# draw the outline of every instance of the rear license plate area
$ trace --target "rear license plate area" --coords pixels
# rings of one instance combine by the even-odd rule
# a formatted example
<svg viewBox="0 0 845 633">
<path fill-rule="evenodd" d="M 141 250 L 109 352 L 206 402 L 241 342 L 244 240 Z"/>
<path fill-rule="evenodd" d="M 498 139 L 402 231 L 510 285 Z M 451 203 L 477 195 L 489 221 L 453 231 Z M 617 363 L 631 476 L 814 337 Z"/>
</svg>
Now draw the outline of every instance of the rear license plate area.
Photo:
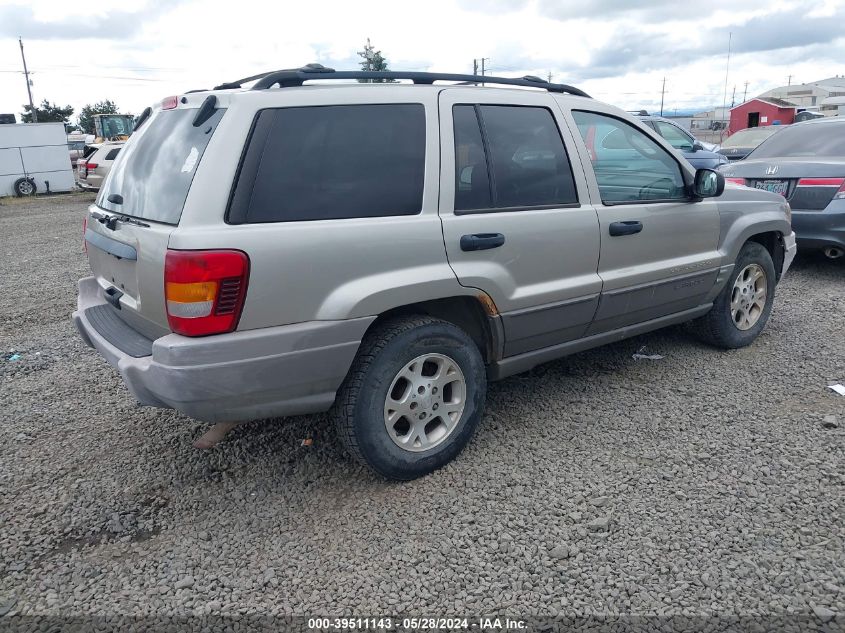
<svg viewBox="0 0 845 633">
<path fill-rule="evenodd" d="M 760 180 L 755 183 L 755 188 L 786 196 L 788 191 L 788 180 Z"/>
</svg>

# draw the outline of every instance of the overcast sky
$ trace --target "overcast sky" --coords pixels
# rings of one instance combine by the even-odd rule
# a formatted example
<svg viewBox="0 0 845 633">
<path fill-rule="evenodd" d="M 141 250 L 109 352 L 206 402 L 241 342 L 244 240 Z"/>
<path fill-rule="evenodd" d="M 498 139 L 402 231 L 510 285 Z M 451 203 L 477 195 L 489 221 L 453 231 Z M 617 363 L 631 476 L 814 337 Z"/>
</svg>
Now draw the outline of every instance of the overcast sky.
<svg viewBox="0 0 845 633">
<path fill-rule="evenodd" d="M 471 73 L 473 58 L 486 57 L 490 73 L 511 76 L 533 74 L 576 85 L 597 98 L 627 109 L 659 110 L 662 80 L 666 79 L 665 111 L 721 105 L 724 95 L 729 32 L 732 50 L 727 88 L 729 106 L 735 86 L 737 103 L 741 102 L 748 81 L 748 97 L 780 85 L 813 81 L 845 72 L 845 0 L 710 0 L 706 2 L 671 0 L 473 0 L 272 2 L 253 0 L 100 0 L 89 2 L 0 0 L 0 112 L 20 113 L 27 98 L 17 37 L 22 35 L 33 82 L 33 99 L 72 105 L 77 113 L 84 104 L 112 98 L 124 112 L 139 113 L 145 106 L 167 96 L 279 68 L 287 68 L 314 61 L 339 69 L 356 69 L 367 36 L 385 54 L 392 69 Z"/>
</svg>

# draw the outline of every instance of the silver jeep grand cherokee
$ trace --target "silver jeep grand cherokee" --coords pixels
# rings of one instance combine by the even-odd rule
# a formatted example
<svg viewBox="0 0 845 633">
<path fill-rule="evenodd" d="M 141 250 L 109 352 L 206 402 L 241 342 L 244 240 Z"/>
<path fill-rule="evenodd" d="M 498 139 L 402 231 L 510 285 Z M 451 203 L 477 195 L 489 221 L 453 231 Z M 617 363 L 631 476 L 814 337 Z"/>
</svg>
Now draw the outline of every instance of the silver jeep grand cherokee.
<svg viewBox="0 0 845 633">
<path fill-rule="evenodd" d="M 483 412 L 487 383 L 562 356 L 689 320 L 704 339 L 724 349 L 747 346 L 761 333 L 772 308 L 775 286 L 796 254 L 789 207 L 781 196 L 728 184 L 714 170 L 693 170 L 665 140 L 621 110 L 595 101 L 578 89 L 533 78 L 505 79 L 459 75 L 341 72 L 313 65 L 301 69 L 268 73 L 247 90 L 236 82 L 168 99 L 145 113 L 87 214 L 85 236 L 93 276 L 80 280 L 75 322 L 83 338 L 115 367 L 141 405 L 173 408 L 205 422 L 227 422 L 330 411 L 350 453 L 386 478 L 413 479 L 446 464 L 467 444 Z M 343 84 L 320 79 L 396 78 L 409 83 Z"/>
</svg>

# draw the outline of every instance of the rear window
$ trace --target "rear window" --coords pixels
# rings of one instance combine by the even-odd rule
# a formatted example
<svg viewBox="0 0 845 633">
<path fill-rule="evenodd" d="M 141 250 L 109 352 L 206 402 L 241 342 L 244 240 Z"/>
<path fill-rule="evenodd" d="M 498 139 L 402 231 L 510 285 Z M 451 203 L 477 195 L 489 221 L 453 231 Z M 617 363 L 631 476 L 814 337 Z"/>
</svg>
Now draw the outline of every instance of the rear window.
<svg viewBox="0 0 845 633">
<path fill-rule="evenodd" d="M 260 223 L 411 215 L 421 213 L 425 162 L 425 113 L 422 104 L 360 105 L 297 107 L 263 110 L 257 117 L 234 193 L 228 218 L 229 223 Z"/>
<path fill-rule="evenodd" d="M 121 148 L 116 148 L 111 150 L 105 155 L 105 160 L 111 161 L 115 160 Z"/>
<path fill-rule="evenodd" d="M 783 129 L 765 141 L 747 157 L 750 159 L 780 157 L 845 157 L 845 123 L 825 122 L 793 125 Z"/>
<path fill-rule="evenodd" d="M 758 145 L 782 128 L 776 127 L 763 127 L 761 128 L 751 128 L 739 131 L 729 137 L 729 138 L 722 142 L 721 147 L 725 148 L 738 147 L 752 147 Z"/>
<path fill-rule="evenodd" d="M 156 113 L 130 138 L 114 164 L 97 198 L 97 205 L 105 210 L 168 224 L 178 224 L 196 169 L 205 150 L 226 109 L 217 109 L 208 120 L 198 127 L 192 126 L 197 109 L 175 109 Z M 108 196 L 118 194 L 124 199 L 121 205 L 108 202 Z"/>
</svg>

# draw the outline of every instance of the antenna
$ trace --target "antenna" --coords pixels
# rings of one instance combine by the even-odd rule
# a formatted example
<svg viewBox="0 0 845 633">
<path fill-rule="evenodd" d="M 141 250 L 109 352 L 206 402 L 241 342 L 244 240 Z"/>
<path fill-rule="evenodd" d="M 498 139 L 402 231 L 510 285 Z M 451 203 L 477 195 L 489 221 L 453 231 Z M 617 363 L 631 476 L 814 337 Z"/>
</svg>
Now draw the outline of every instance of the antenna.
<svg viewBox="0 0 845 633">
<path fill-rule="evenodd" d="M 731 49 L 732 32 L 729 32 L 729 37 L 726 68 L 726 73 L 724 87 L 724 91 L 723 108 L 722 115 L 724 118 L 727 107 L 727 92 L 729 69 Z M 720 143 L 723 139 L 724 129 L 720 131 Z"/>
</svg>

